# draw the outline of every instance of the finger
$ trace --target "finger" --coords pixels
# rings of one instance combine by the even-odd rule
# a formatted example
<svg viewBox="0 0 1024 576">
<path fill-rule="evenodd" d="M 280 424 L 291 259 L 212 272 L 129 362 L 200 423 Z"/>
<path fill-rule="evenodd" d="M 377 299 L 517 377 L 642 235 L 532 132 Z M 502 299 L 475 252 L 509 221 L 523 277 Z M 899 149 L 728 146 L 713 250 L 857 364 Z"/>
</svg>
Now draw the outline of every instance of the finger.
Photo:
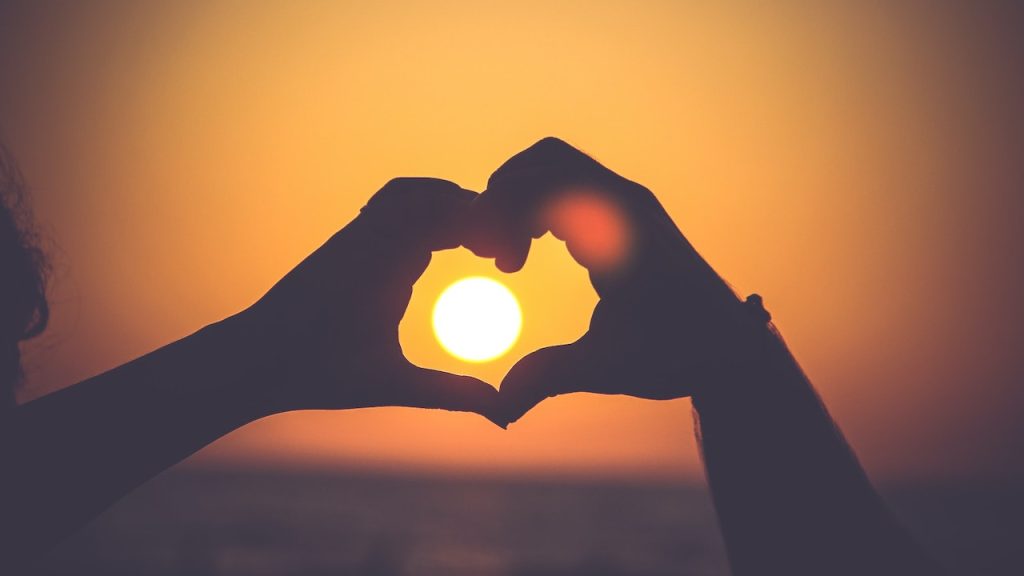
<svg viewBox="0 0 1024 576">
<path fill-rule="evenodd" d="M 388 244 L 397 244 L 424 251 L 430 251 L 456 247 L 461 244 L 467 211 L 470 204 L 478 195 L 449 181 L 432 178 L 397 178 L 390 181 L 372 197 L 361 211 L 359 220 L 376 232 L 382 242 Z"/>
<path fill-rule="evenodd" d="M 526 260 L 531 238 L 537 238 L 549 231 L 565 242 L 573 258 L 592 272 L 599 294 L 627 276 L 638 255 L 648 244 L 643 237 L 665 229 L 678 231 L 649 191 L 611 171 L 589 156 L 557 138 L 546 138 L 508 160 L 491 177 L 486 191 L 475 200 L 470 208 L 472 226 L 466 234 L 466 246 L 479 256 L 494 257 L 499 268 L 506 271 L 519 269 Z"/>
<path fill-rule="evenodd" d="M 592 376 L 584 346 L 578 343 L 544 348 L 531 353 L 517 362 L 504 378 L 499 390 L 502 415 L 509 423 L 514 422 L 539 403 L 548 398 L 561 394 L 588 390 L 591 386 Z"/>
<path fill-rule="evenodd" d="M 473 377 L 453 374 L 441 371 L 412 366 L 400 386 L 402 392 L 401 397 L 395 400 L 397 405 L 454 411 L 473 412 L 481 415 L 500 427 L 505 428 L 507 423 L 500 411 L 498 392 L 494 387 Z"/>
<path fill-rule="evenodd" d="M 528 204 L 508 190 L 479 196 L 471 203 L 466 221 L 464 245 L 478 256 L 495 259 L 501 269 L 511 268 L 518 269 L 526 259 L 529 250 L 531 235 L 524 231 L 522 222 L 527 221 L 527 215 L 520 213 L 529 209 Z M 540 232 L 537 237 L 543 234 L 546 230 Z"/>
<path fill-rule="evenodd" d="M 466 244 L 477 255 L 496 258 L 500 262 L 519 262 L 527 259 L 521 250 L 529 244 L 523 240 L 542 236 L 547 230 L 540 217 L 540 208 L 550 195 L 562 187 L 595 179 L 598 174 L 613 174 L 591 158 L 559 139 L 546 137 L 508 160 L 489 178 L 487 192 L 479 197 L 472 208 L 475 227 Z"/>
<path fill-rule="evenodd" d="M 496 255 L 495 262 L 496 267 L 501 271 L 505 273 L 513 273 L 518 271 L 524 266 L 529 253 L 530 247 L 532 241 L 529 236 L 517 235 L 508 239 L 509 245 L 507 249 Z"/>
<path fill-rule="evenodd" d="M 488 189 L 511 177 L 520 178 L 522 174 L 533 174 L 546 177 L 547 183 L 551 185 L 562 185 L 619 176 L 585 153 L 562 140 L 554 137 L 546 137 L 510 158 L 493 173 L 488 182 Z"/>
</svg>

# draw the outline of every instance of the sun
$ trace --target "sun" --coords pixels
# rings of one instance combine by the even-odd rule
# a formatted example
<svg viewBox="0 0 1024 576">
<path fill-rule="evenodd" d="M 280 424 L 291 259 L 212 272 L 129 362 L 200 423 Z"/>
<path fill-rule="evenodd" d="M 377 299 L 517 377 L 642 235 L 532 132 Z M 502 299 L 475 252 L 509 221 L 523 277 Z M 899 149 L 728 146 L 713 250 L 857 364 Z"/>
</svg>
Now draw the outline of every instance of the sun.
<svg viewBox="0 0 1024 576">
<path fill-rule="evenodd" d="M 433 308 L 432 321 L 435 336 L 443 348 L 453 356 L 468 362 L 484 362 L 495 359 L 509 350 L 519 337 L 522 325 L 522 316 L 519 304 L 514 294 L 504 285 L 496 280 L 481 276 L 462 278 L 449 286 L 440 295 Z"/>
</svg>

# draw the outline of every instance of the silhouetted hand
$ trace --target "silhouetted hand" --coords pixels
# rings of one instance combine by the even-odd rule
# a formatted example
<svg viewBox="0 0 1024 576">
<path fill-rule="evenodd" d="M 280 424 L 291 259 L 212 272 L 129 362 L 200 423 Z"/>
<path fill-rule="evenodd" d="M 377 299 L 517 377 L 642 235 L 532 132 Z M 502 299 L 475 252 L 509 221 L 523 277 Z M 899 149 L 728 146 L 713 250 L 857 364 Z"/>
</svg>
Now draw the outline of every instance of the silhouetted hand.
<svg viewBox="0 0 1024 576">
<path fill-rule="evenodd" d="M 405 312 L 415 282 L 430 262 L 432 250 L 458 247 L 461 222 L 469 205 L 477 194 L 444 180 L 421 178 L 393 179 L 372 197 L 359 216 L 278 282 L 263 298 L 237 318 L 256 343 L 255 361 L 267 366 L 261 390 L 270 413 L 296 409 L 330 409 L 381 406 L 406 406 L 477 412 L 492 419 L 498 391 L 478 379 L 417 367 L 406 360 L 398 342 L 398 325 Z"/>
<path fill-rule="evenodd" d="M 649 190 L 620 176 L 561 140 L 547 137 L 509 160 L 492 175 L 485 190 L 472 207 L 474 226 L 465 243 L 478 255 L 496 258 L 497 267 L 507 272 L 518 270 L 525 262 L 531 241 L 549 231 L 564 241 L 574 258 L 589 269 L 591 281 L 600 297 L 587 333 L 573 344 L 543 348 L 521 359 L 504 378 L 500 390 L 504 415 L 512 422 L 547 397 L 574 392 L 621 394 L 654 399 L 668 399 L 690 395 L 696 385 L 712 385 L 717 373 L 728 366 L 733 330 L 745 318 L 739 300 L 687 241 Z"/>
</svg>

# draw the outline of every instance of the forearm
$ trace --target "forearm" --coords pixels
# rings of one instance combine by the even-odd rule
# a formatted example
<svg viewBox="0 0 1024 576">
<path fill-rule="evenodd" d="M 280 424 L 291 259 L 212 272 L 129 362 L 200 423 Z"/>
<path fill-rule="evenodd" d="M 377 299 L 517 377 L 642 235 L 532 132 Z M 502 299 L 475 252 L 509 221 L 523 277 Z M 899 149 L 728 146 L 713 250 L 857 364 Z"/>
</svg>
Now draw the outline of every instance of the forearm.
<svg viewBox="0 0 1024 576">
<path fill-rule="evenodd" d="M 230 431 L 262 415 L 258 395 L 237 393 L 251 383 L 254 372 L 246 367 L 250 361 L 225 322 L 211 326 L 120 367 L 20 407 L 0 433 L 5 470 L 0 481 L 2 565 L 19 557 L 31 557 L 74 531 L 124 495 L 152 477 Z"/>
<path fill-rule="evenodd" d="M 734 373 L 694 395 L 698 434 L 707 474 L 734 574 L 916 574 L 933 569 L 928 559 L 890 515 L 812 387 L 776 332 L 761 328 L 762 332 L 753 336 L 737 358 Z"/>
</svg>

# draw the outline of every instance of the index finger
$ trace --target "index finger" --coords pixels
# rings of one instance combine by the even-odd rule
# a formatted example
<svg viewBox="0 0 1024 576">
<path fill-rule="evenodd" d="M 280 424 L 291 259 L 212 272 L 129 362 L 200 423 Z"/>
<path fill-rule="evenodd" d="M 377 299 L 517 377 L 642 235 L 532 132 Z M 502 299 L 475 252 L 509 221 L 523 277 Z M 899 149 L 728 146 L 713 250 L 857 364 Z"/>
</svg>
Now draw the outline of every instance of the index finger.
<svg viewBox="0 0 1024 576">
<path fill-rule="evenodd" d="M 615 173 L 581 151 L 558 139 L 546 138 L 509 159 L 491 177 L 486 191 L 475 200 L 471 209 L 472 226 L 467 234 L 466 246 L 478 255 L 495 258 L 499 268 L 507 272 L 518 270 L 525 262 L 532 238 L 537 238 L 549 231 L 565 242 L 572 257 L 591 272 L 596 287 L 626 275 L 639 254 L 649 251 L 651 236 L 674 233 L 681 238 L 673 223 L 649 190 Z"/>
<path fill-rule="evenodd" d="M 457 247 L 462 243 L 467 212 L 472 201 L 479 195 L 475 192 L 465 189 L 452 182 L 434 178 L 417 178 L 405 177 L 392 179 L 372 197 L 361 211 L 358 220 L 374 231 L 382 240 L 427 252 Z"/>
</svg>

